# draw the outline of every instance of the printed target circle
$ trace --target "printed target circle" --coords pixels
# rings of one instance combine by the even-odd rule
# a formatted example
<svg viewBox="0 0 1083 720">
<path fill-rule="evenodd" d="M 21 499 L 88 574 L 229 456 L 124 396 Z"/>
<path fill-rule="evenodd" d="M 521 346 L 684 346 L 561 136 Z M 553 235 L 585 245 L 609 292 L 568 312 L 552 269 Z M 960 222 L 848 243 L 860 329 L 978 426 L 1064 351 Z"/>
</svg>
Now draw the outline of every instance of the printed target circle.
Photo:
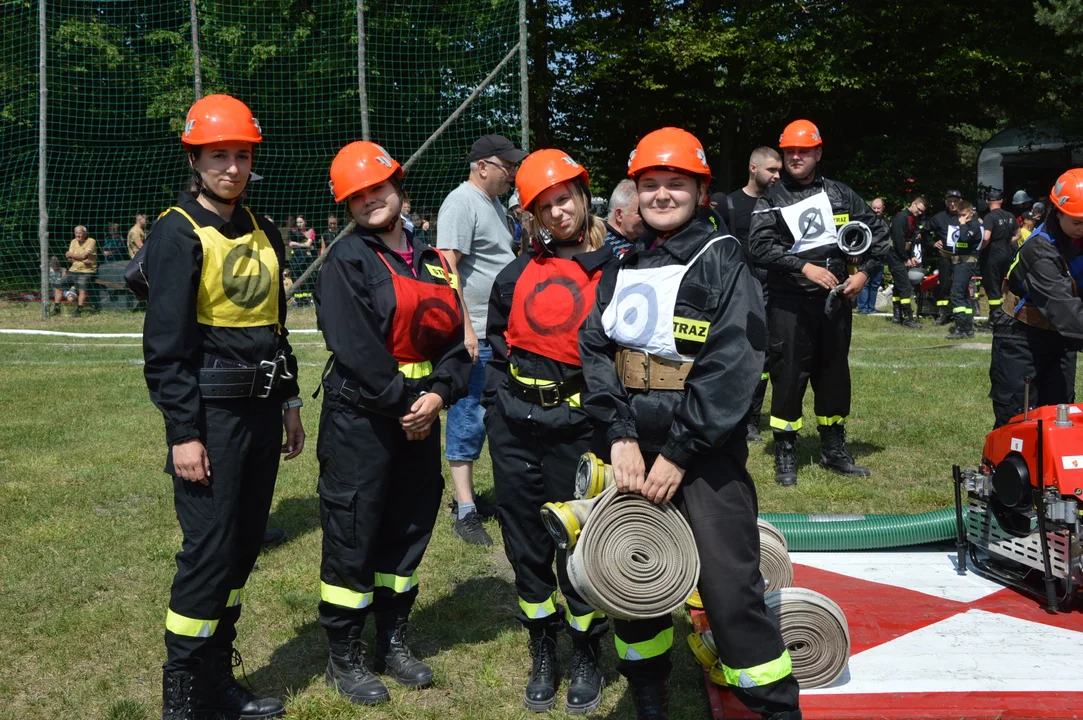
<svg viewBox="0 0 1083 720">
<path fill-rule="evenodd" d="M 824 219 L 820 209 L 816 208 L 809 208 L 801 213 L 798 222 L 798 226 L 803 239 L 816 239 L 825 233 L 826 227 Z"/>
<path fill-rule="evenodd" d="M 658 314 L 658 301 L 654 288 L 645 283 L 638 283 L 624 288 L 615 300 L 616 307 L 617 333 L 625 343 L 645 346 L 650 341 L 656 329 Z"/>
<path fill-rule="evenodd" d="M 432 297 L 420 300 L 412 316 L 409 327 L 409 338 L 412 346 L 423 359 L 430 359 L 447 345 L 451 331 L 460 320 L 458 310 L 442 299 Z"/>
<path fill-rule="evenodd" d="M 568 332 L 578 328 L 582 321 L 584 313 L 584 298 L 578 284 L 569 276 L 555 276 L 537 284 L 524 301 L 523 311 L 527 322 L 533 332 L 540 336 L 555 335 Z M 572 305 L 571 312 L 566 314 L 559 312 L 562 304 L 551 291 L 544 299 L 541 295 L 551 287 L 564 288 L 570 294 Z M 550 322 L 555 316 L 556 322 Z"/>
<path fill-rule="evenodd" d="M 233 304 L 245 309 L 251 309 L 259 306 L 266 300 L 270 292 L 272 275 L 270 268 L 259 258 L 258 251 L 245 245 L 241 245 L 232 249 L 224 258 L 222 274 L 222 285 L 225 295 Z M 259 273 L 238 275 L 237 267 L 241 262 L 258 264 Z"/>
</svg>

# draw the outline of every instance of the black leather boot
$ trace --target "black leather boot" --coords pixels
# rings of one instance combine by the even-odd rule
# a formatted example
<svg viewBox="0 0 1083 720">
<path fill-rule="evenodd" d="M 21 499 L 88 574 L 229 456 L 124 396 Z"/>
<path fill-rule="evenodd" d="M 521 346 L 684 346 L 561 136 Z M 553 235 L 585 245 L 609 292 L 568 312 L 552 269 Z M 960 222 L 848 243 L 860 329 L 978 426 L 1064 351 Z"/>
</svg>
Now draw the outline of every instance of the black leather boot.
<svg viewBox="0 0 1083 720">
<path fill-rule="evenodd" d="M 663 681 L 649 684 L 631 683 L 632 688 L 637 720 L 669 720 L 669 694 L 668 679 Z"/>
<path fill-rule="evenodd" d="M 751 414 L 747 416 L 746 431 L 746 441 L 750 443 L 756 443 L 763 442 L 763 438 L 759 431 L 759 425 L 761 417 L 759 414 Z"/>
<path fill-rule="evenodd" d="M 604 679 L 600 664 L 600 655 L 599 638 L 583 640 L 574 643 L 574 653 L 566 700 L 565 712 L 570 715 L 587 714 L 597 709 L 601 704 Z"/>
<path fill-rule="evenodd" d="M 797 465 L 795 444 L 797 436 L 797 432 L 774 432 L 775 443 L 775 482 L 784 487 L 791 487 L 797 485 Z"/>
<path fill-rule="evenodd" d="M 821 437 L 821 453 L 820 466 L 840 474 L 864 477 L 869 477 L 871 473 L 868 468 L 854 464 L 854 458 L 846 451 L 845 440 L 845 426 L 840 423 L 835 425 L 821 426 L 819 430 Z"/>
<path fill-rule="evenodd" d="M 762 716 L 767 720 L 803 720 L 801 709 L 788 711 L 766 715 Z"/>
<path fill-rule="evenodd" d="M 365 645 L 360 639 L 361 627 L 352 629 L 347 635 L 329 635 L 330 654 L 325 676 L 326 685 L 337 690 L 339 694 L 356 704 L 373 705 L 388 701 L 391 697 L 384 683 L 364 665 Z"/>
<path fill-rule="evenodd" d="M 904 328 L 919 329 L 923 326 L 914 318 L 913 311 L 913 306 L 911 302 L 902 306 L 902 321 L 901 323 Z"/>
<path fill-rule="evenodd" d="M 198 690 L 193 699 L 196 717 L 223 718 L 230 720 L 261 720 L 285 716 L 283 704 L 276 698 L 259 698 L 253 692 L 236 681 L 232 668 L 241 664 L 240 654 L 231 647 L 216 647 L 207 648 L 202 655 L 202 663 L 197 670 Z"/>
<path fill-rule="evenodd" d="M 890 322 L 894 324 L 900 324 L 902 321 L 902 310 L 899 301 L 895 300 L 893 303 L 892 316 Z"/>
<path fill-rule="evenodd" d="M 373 672 L 389 676 L 400 685 L 410 688 L 421 688 L 429 686 L 433 679 L 433 670 L 431 666 L 413 657 L 405 642 L 408 628 L 408 611 L 395 610 L 376 613 L 376 644 L 373 662 Z"/>
<path fill-rule="evenodd" d="M 937 318 L 933 324 L 937 326 L 942 326 L 950 324 L 952 321 L 952 314 L 950 308 L 947 306 L 940 306 L 939 309 Z"/>
<path fill-rule="evenodd" d="M 181 670 L 163 670 L 163 697 L 162 720 L 195 720 L 193 705 L 194 677 L 192 673 Z"/>
<path fill-rule="evenodd" d="M 557 646 L 555 633 L 551 630 L 531 630 L 528 645 L 533 664 L 524 694 L 524 707 L 535 712 L 548 712 L 555 704 L 557 688 L 559 684 L 559 671 L 557 659 Z"/>
</svg>

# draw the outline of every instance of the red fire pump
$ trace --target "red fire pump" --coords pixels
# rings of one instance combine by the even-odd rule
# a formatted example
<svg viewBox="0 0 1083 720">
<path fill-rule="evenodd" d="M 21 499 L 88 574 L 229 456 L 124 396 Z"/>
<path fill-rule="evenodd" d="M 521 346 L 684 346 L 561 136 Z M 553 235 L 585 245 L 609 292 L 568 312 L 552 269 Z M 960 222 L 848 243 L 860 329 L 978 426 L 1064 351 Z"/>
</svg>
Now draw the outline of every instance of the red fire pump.
<svg viewBox="0 0 1083 720">
<path fill-rule="evenodd" d="M 1013 418 L 1010 423 L 987 434 L 981 464 L 976 470 L 954 467 L 959 572 L 967 570 L 967 554 L 977 574 L 1011 586 L 1044 602 L 1049 612 L 1069 609 L 1083 582 L 1083 542 L 1080 537 L 1083 514 L 1083 404 L 1041 407 Z"/>
</svg>

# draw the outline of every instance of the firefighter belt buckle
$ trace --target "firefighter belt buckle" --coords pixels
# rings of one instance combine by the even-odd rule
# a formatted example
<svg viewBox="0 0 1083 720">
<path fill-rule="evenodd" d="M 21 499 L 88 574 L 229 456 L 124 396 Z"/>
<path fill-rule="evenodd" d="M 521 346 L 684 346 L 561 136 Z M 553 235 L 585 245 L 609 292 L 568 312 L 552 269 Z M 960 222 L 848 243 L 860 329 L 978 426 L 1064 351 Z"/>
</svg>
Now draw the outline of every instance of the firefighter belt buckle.
<svg viewBox="0 0 1083 720">
<path fill-rule="evenodd" d="M 548 409 L 559 406 L 562 402 L 559 389 L 561 387 L 556 383 L 536 387 L 538 394 L 541 407 Z"/>
<path fill-rule="evenodd" d="M 294 376 L 288 371 L 284 354 L 280 351 L 273 361 L 261 361 L 259 365 L 259 369 L 263 373 L 257 373 L 254 379 L 265 378 L 265 383 L 254 396 L 260 399 L 268 399 L 272 391 L 279 383 L 281 379 L 292 379 Z"/>
</svg>

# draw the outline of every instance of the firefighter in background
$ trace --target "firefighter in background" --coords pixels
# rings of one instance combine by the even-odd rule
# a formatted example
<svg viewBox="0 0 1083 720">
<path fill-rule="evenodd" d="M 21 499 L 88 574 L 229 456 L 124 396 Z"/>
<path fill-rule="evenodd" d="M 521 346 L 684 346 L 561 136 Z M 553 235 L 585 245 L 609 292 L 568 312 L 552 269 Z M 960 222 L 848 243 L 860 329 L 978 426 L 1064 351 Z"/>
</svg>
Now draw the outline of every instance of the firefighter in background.
<svg viewBox="0 0 1083 720">
<path fill-rule="evenodd" d="M 714 633 L 720 661 L 733 693 L 753 711 L 770 720 L 799 720 L 798 685 L 792 674 L 790 657 L 764 602 L 764 582 L 760 573 L 756 488 L 746 468 L 748 450 L 743 421 L 761 372 L 767 339 L 762 293 L 737 239 L 725 233 L 725 223 L 706 206 L 710 172 L 702 146 L 694 136 L 677 128 L 662 128 L 642 138 L 630 159 L 629 174 L 636 181 L 641 215 L 648 232 L 646 251 L 629 250 L 619 264 L 607 267 L 597 288 L 595 306 L 578 334 L 585 381 L 584 407 L 606 436 L 618 489 L 638 493 L 657 503 L 673 502 L 692 528 L 702 565 L 699 592 Z M 630 681 L 638 719 L 669 720 L 668 679 L 671 671 L 672 617 L 668 615 L 641 621 L 613 620 L 620 671 Z"/>
<path fill-rule="evenodd" d="M 375 613 L 375 649 L 372 669 L 406 687 L 425 687 L 432 682 L 432 668 L 413 657 L 405 642 L 410 611 L 418 593 L 418 568 L 432 533 L 444 485 L 441 473 L 439 411 L 466 394 L 472 360 L 464 345 L 462 310 L 447 263 L 438 251 L 415 239 L 402 225 L 403 196 L 401 166 L 378 144 L 358 141 L 341 149 L 330 166 L 331 190 L 337 202 L 344 202 L 356 228 L 329 248 L 314 293 L 318 320 L 331 356 L 323 378 L 324 398 L 318 444 L 320 513 L 323 535 L 320 622 L 328 634 L 330 650 L 325 682 L 355 704 L 375 704 L 390 699 L 386 686 L 364 663 L 361 635 L 368 614 Z"/>
<path fill-rule="evenodd" d="M 952 315 L 955 326 L 952 332 L 947 335 L 945 339 L 962 339 L 974 337 L 974 308 L 970 296 L 970 283 L 978 271 L 978 257 L 984 241 L 984 230 L 972 204 L 962 199 L 956 206 L 958 214 L 958 226 L 953 226 L 947 238 L 947 245 L 940 249 L 941 254 L 950 260 L 952 267 L 952 283 L 950 296 Z"/>
<path fill-rule="evenodd" d="M 891 322 L 901 324 L 905 328 L 920 329 L 921 325 L 914 319 L 914 290 L 909 277 L 909 269 L 920 265 L 920 247 L 921 241 L 919 224 L 926 211 L 927 201 L 922 195 L 912 200 L 911 204 L 895 215 L 890 226 L 891 244 L 887 258 L 893 281 L 893 314 Z M 912 257 L 917 248 L 918 259 Z"/>
<path fill-rule="evenodd" d="M 990 373 L 991 389 L 989 395 L 993 404 L 996 427 L 1001 427 L 1023 412 L 1027 378 L 1032 381 L 1030 400 L 1031 407 L 1075 402 L 1076 353 L 1083 344 L 1083 301 L 1078 294 L 1083 282 L 1083 170 L 1077 167 L 1061 175 L 1052 189 L 1047 219 L 1020 247 L 1004 281 L 1002 313 L 995 318 Z"/>
<path fill-rule="evenodd" d="M 953 281 L 953 268 L 951 254 L 944 250 L 954 244 L 954 240 L 959 231 L 958 206 L 962 199 L 961 193 L 954 189 L 946 192 L 944 200 L 945 208 L 931 218 L 927 225 L 927 231 L 934 250 L 938 251 L 939 257 L 937 263 L 938 283 L 934 293 L 938 314 L 934 324 L 938 326 L 943 326 L 952 323 L 951 292 Z"/>
<path fill-rule="evenodd" d="M 593 306 L 595 290 L 604 265 L 614 257 L 604 242 L 606 230 L 602 221 L 591 215 L 588 172 L 563 151 L 544 148 L 533 153 L 520 164 L 515 181 L 522 207 L 531 217 L 533 252 L 523 254 L 497 274 L 488 310 L 487 338 L 493 349 L 483 400 L 496 497 L 506 553 L 513 568 L 520 609 L 517 618 L 527 629 L 533 664 L 523 698 L 526 708 L 543 713 L 553 707 L 560 678 L 557 666 L 557 636 L 563 624 L 573 639 L 574 656 L 564 709 L 571 715 L 595 711 L 602 700 L 603 677 L 599 662 L 599 642 L 609 626 L 605 616 L 584 602 L 566 576 L 566 550 L 557 550 L 538 513 L 544 502 L 573 500 L 576 468 L 582 454 L 592 450 L 595 431 L 580 402 L 584 387 L 578 343 L 578 329 Z M 562 616 L 555 599 L 558 584 L 568 607 Z"/>
<path fill-rule="evenodd" d="M 1001 312 L 1003 280 L 1014 256 L 1017 241 L 1020 235 L 1020 229 L 1015 217 L 1002 208 L 1004 199 L 1003 192 L 999 190 L 991 190 L 986 197 L 990 210 L 982 220 L 984 228 L 984 243 L 980 255 L 980 263 L 983 287 L 988 298 L 989 312 L 989 322 L 982 330 L 991 331 L 996 317 Z"/>
<path fill-rule="evenodd" d="M 775 438 L 775 481 L 782 486 L 797 485 L 795 442 L 802 425 L 802 403 L 810 379 L 815 395 L 815 412 L 821 439 L 820 466 L 844 475 L 869 476 L 869 469 L 855 464 L 845 445 L 845 422 L 850 412 L 851 384 L 848 361 L 852 322 L 850 303 L 840 301 L 829 314 L 824 306 L 829 291 L 845 282 L 844 298 L 852 302 L 873 272 L 882 265 L 889 246 L 887 225 L 851 188 L 816 172 L 823 150 L 819 130 L 808 120 L 796 120 L 787 126 L 780 137 L 786 173 L 757 202 L 751 225 L 750 245 L 755 261 L 769 269 L 770 304 L 768 314 L 770 333 L 768 365 L 772 386 L 771 425 Z M 862 221 L 872 230 L 873 242 L 858 271 L 847 278 L 846 257 L 837 244 L 836 227 L 851 221 Z"/>
<path fill-rule="evenodd" d="M 260 126 L 245 103 L 227 95 L 211 95 L 198 100 L 188 112 L 181 140 L 193 173 L 188 188 L 156 222 L 139 259 L 149 292 L 144 329 L 144 373 L 151 399 L 164 416 L 169 449 L 165 471 L 173 477 L 175 511 L 184 536 L 165 621 L 166 662 L 163 668 L 163 720 L 189 720 L 195 717 L 274 718 L 285 714 L 278 699 L 258 698 L 233 677 L 234 641 L 248 577 L 260 550 L 277 476 L 280 452 L 296 458 L 304 446 L 294 357 L 285 331 L 286 307 L 279 269 L 285 266 L 285 249 L 275 225 L 238 202 L 251 177 L 254 145 L 262 141 Z"/>
</svg>

